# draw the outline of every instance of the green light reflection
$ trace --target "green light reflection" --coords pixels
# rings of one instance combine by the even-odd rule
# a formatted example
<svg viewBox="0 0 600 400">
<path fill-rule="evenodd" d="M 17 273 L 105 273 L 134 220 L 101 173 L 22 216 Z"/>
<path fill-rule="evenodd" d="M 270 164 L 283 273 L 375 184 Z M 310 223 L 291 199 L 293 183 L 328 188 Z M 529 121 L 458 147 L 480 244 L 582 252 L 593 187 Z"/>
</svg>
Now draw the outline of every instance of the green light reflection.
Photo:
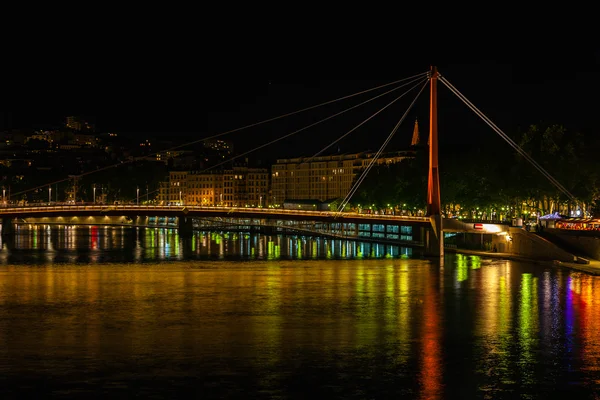
<svg viewBox="0 0 600 400">
<path fill-rule="evenodd" d="M 456 263 L 457 261 L 456 278 L 457 282 L 461 282 L 467 280 L 468 276 L 468 267 L 467 258 L 465 255 L 461 254 L 457 254 Z"/>
<path fill-rule="evenodd" d="M 476 270 L 474 269 L 479 269 L 481 266 L 481 257 L 479 256 L 471 255 L 470 258 L 471 265 L 471 269 Z"/>
<path fill-rule="evenodd" d="M 298 238 L 296 242 L 297 250 L 297 257 L 298 259 L 302 259 L 302 243 L 301 239 Z"/>
<path fill-rule="evenodd" d="M 522 275 L 520 290 L 519 319 L 519 326 L 518 330 L 519 342 L 521 349 L 520 353 L 521 357 L 519 365 L 521 368 L 521 375 L 525 383 L 534 383 L 534 379 L 533 368 L 536 362 L 536 356 L 534 353 L 538 340 L 537 336 L 538 330 L 538 304 L 537 287 L 538 279 L 533 277 L 529 272 Z"/>
</svg>

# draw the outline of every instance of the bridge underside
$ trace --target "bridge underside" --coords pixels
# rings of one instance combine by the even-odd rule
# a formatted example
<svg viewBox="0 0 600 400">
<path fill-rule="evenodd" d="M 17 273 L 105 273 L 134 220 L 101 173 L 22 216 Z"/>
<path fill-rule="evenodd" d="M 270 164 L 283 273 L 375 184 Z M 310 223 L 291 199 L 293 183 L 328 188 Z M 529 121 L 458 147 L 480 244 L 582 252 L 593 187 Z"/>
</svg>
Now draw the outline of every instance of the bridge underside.
<svg viewBox="0 0 600 400">
<path fill-rule="evenodd" d="M 407 248 L 414 247 L 423 247 L 423 255 L 428 255 L 425 247 L 427 238 L 426 233 L 428 226 L 421 223 L 403 224 L 398 221 L 383 223 L 367 223 L 364 219 L 358 224 L 351 222 L 336 222 L 296 220 L 239 218 L 155 217 L 142 217 L 130 218 L 126 216 L 111 217 L 107 216 L 97 217 L 88 216 L 84 217 L 71 216 L 71 217 L 33 217 L 14 219 L 3 218 L 2 239 L 13 238 L 31 230 L 20 230 L 21 225 L 30 225 L 34 230 L 50 225 L 79 225 L 91 227 L 105 225 L 154 228 L 164 228 L 176 230 L 181 237 L 195 237 L 201 231 L 221 231 L 258 232 L 273 235 L 306 236 L 319 236 L 335 239 L 377 243 Z M 519 227 L 511 227 L 502 224 L 468 223 L 454 219 L 446 219 L 444 223 L 444 239 L 447 243 L 445 250 L 458 248 L 491 251 L 523 257 L 529 257 L 573 262 L 576 257 L 544 239 Z M 12 233 L 16 235 L 4 236 Z"/>
<path fill-rule="evenodd" d="M 180 236 L 192 236 L 194 230 L 253 231 L 276 234 L 325 236 L 342 239 L 360 240 L 416 247 L 429 246 L 433 230 L 427 221 L 393 220 L 382 218 L 367 218 L 363 217 L 337 218 L 326 216 L 319 219 L 302 216 L 294 220 L 273 217 L 266 220 L 265 215 L 256 215 L 263 218 L 234 217 L 229 213 L 223 213 L 229 217 L 214 217 L 185 215 L 179 214 L 160 216 L 101 215 L 40 216 L 11 219 L 3 218 L 3 235 L 12 232 L 13 222 L 19 225 L 25 224 L 40 225 L 95 225 L 153 227 L 158 228 L 178 229 Z M 506 225 L 492 224 L 482 224 L 478 227 L 455 219 L 444 220 L 444 232 L 482 233 L 501 234 L 509 229 Z"/>
<path fill-rule="evenodd" d="M 13 224 L 20 225 L 50 225 L 121 226 L 178 229 L 180 236 L 191 236 L 194 230 L 243 231 L 253 231 L 276 234 L 324 236 L 342 239 L 361 240 L 410 246 L 423 246 L 423 234 L 426 225 L 421 222 L 409 221 L 371 220 L 358 219 L 354 223 L 352 218 L 339 220 L 330 218 L 319 220 L 302 219 L 294 220 L 256 218 L 222 217 L 206 217 L 202 218 L 189 216 L 139 216 L 132 218 L 128 216 L 90 216 L 50 217 L 29 217 L 15 219 L 11 222 L 5 219 L 4 233 L 8 233 Z"/>
</svg>

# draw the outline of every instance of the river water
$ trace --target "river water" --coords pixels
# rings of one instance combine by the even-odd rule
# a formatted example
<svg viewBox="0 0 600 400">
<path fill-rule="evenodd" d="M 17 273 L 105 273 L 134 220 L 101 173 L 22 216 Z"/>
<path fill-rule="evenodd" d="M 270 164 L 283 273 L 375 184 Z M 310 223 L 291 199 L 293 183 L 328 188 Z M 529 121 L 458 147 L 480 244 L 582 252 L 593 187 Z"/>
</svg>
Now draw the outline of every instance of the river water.
<svg viewBox="0 0 600 400">
<path fill-rule="evenodd" d="M 191 239 L 181 240 L 173 230 L 92 227 L 26 227 L 2 239 L 0 254 L 0 398 L 244 398 L 303 399 L 314 397 L 333 399 L 482 399 L 547 398 L 597 399 L 600 392 L 600 278 L 556 267 L 475 256 L 446 255 L 443 264 L 420 257 L 416 250 L 319 238 L 268 236 L 244 233 L 198 233 Z"/>
</svg>

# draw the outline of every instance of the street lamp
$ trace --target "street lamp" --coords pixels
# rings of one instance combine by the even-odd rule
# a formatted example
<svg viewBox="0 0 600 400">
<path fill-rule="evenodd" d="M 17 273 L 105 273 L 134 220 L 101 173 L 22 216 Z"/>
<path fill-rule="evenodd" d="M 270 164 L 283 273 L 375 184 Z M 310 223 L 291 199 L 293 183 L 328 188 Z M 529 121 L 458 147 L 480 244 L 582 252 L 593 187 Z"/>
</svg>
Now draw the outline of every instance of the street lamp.
<svg viewBox="0 0 600 400">
<path fill-rule="evenodd" d="M 51 203 L 51 195 L 52 189 L 50 185 L 49 188 L 49 202 L 47 203 Z"/>
<path fill-rule="evenodd" d="M 139 185 L 137 188 L 137 196 L 136 205 L 139 205 Z"/>
<path fill-rule="evenodd" d="M 182 205 L 182 192 L 180 189 L 179 193 L 180 205 Z"/>
<path fill-rule="evenodd" d="M 6 190 L 7 189 L 3 188 L 3 203 L 6 203 L 6 198 L 5 193 L 6 195 Z"/>
<path fill-rule="evenodd" d="M 93 189 L 93 202 L 95 205 L 96 201 L 96 188 L 94 184 Z"/>
<path fill-rule="evenodd" d="M 262 208 L 262 200 L 263 196 L 261 194 L 259 204 L 259 208 Z"/>
</svg>

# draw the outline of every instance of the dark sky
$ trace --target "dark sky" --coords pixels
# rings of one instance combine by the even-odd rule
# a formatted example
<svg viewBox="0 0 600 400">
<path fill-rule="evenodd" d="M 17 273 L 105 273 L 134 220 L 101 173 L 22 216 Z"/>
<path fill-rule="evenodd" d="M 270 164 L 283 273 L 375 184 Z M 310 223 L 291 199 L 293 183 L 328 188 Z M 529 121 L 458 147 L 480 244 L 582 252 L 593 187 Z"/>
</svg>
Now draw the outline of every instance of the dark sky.
<svg viewBox="0 0 600 400">
<path fill-rule="evenodd" d="M 482 55 L 467 50 L 429 54 L 425 51 L 398 53 L 354 50 L 329 54 L 325 45 L 314 51 L 307 47 L 287 49 L 285 54 L 267 49 L 257 50 L 206 51 L 190 49 L 186 52 L 154 52 L 150 47 L 138 52 L 103 53 L 89 59 L 75 62 L 49 62 L 49 55 L 43 55 L 44 62 L 39 68 L 27 61 L 16 65 L 5 76 L 3 88 L 4 106 L 1 111 L 1 129 L 53 126 L 62 123 L 65 115 L 94 115 L 99 131 L 151 133 L 155 136 L 171 137 L 178 132 L 183 139 L 191 141 L 426 71 L 433 64 L 437 65 L 440 73 L 506 132 L 538 122 L 558 123 L 591 135 L 598 131 L 597 120 L 600 62 L 599 50 L 569 44 L 527 45 L 518 46 L 513 43 Z M 282 141 L 276 149 L 289 155 L 312 155 L 393 99 L 390 95 L 319 126 L 298 134 L 291 140 Z M 440 83 L 439 87 L 440 135 L 453 142 L 468 143 L 482 135 L 496 135 Z M 335 106 L 308 112 L 299 116 L 226 136 L 241 150 L 249 149 L 291 132 L 366 99 L 372 95 L 364 95 Z M 352 134 L 340 144 L 342 150 L 377 149 L 415 96 L 410 94 Z M 401 147 L 409 142 L 415 117 L 419 119 L 422 133 L 427 131 L 428 93 L 426 89 L 394 139 L 394 146 Z"/>
</svg>

